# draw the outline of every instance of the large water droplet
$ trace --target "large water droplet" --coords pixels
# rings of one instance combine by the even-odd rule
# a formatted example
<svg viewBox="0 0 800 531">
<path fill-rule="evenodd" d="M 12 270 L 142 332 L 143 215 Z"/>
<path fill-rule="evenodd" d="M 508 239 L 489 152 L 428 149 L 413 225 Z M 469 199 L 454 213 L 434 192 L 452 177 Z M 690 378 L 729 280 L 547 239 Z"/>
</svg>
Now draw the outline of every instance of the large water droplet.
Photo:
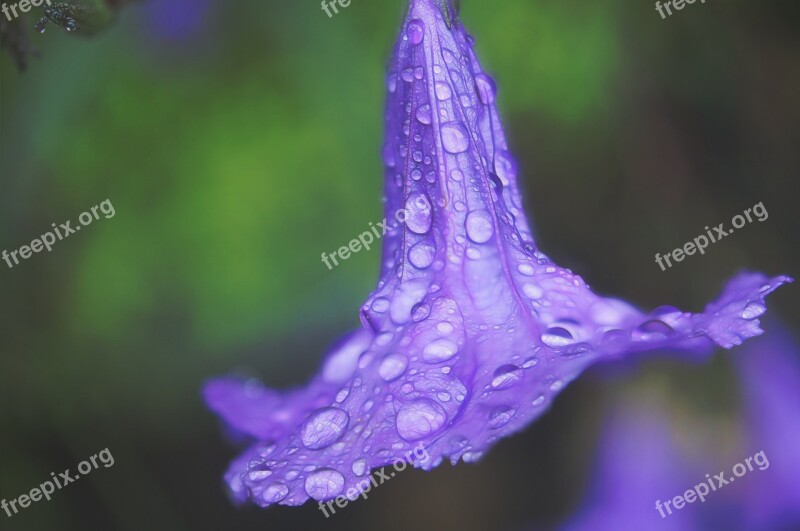
<svg viewBox="0 0 800 531">
<path fill-rule="evenodd" d="M 311 414 L 303 425 L 301 432 L 301 438 L 304 445 L 308 448 L 314 450 L 322 449 L 334 443 L 343 435 L 344 431 L 348 424 L 349 418 L 348 414 L 343 410 L 331 407 L 327 407 L 318 410 Z"/>
<path fill-rule="evenodd" d="M 421 192 L 414 192 L 408 196 L 405 206 L 405 225 L 413 232 L 419 234 L 425 234 L 430 230 L 432 222 L 432 215 L 431 202 L 425 193 Z"/>
<path fill-rule="evenodd" d="M 435 255 L 435 247 L 430 243 L 426 241 L 421 241 L 413 246 L 408 253 L 408 257 L 411 264 L 418 269 L 424 269 L 428 267 L 433 263 Z"/>
<path fill-rule="evenodd" d="M 504 389 L 512 386 L 518 382 L 522 377 L 522 371 L 519 367 L 509 364 L 498 367 L 494 373 L 491 385 L 496 389 Z"/>
<path fill-rule="evenodd" d="M 500 150 L 495 155 L 495 170 L 498 176 L 502 181 L 504 185 L 508 185 L 511 181 L 515 179 L 517 174 L 517 167 L 516 163 L 512 157 L 511 154 L 504 150 Z"/>
<path fill-rule="evenodd" d="M 280 483 L 273 483 L 266 488 L 262 494 L 262 499 L 268 503 L 276 503 L 285 498 L 289 491 L 288 487 Z"/>
<path fill-rule="evenodd" d="M 451 340 L 444 338 L 439 338 L 426 345 L 423 351 L 423 359 L 429 363 L 439 363 L 450 359 L 458 353 L 458 346 Z"/>
<path fill-rule="evenodd" d="M 387 311 L 390 306 L 390 302 L 388 298 L 382 297 L 378 297 L 372 302 L 371 308 L 374 312 L 379 313 L 383 313 Z"/>
<path fill-rule="evenodd" d="M 470 212 L 467 217 L 466 222 L 466 228 L 468 237 L 474 242 L 480 244 L 488 242 L 493 237 L 494 231 L 492 217 L 488 211 L 483 209 Z"/>
<path fill-rule="evenodd" d="M 514 415 L 516 411 L 515 409 L 509 406 L 498 406 L 490 412 L 489 423 L 490 429 L 496 429 L 506 425 Z"/>
<path fill-rule="evenodd" d="M 750 301 L 746 306 L 741 315 L 745 319 L 754 319 L 765 313 L 767 309 L 763 303 L 756 301 Z"/>
<path fill-rule="evenodd" d="M 448 152 L 457 154 L 467 151 L 469 144 L 468 134 L 464 127 L 457 122 L 450 122 L 441 126 L 441 133 L 443 145 Z"/>
<path fill-rule="evenodd" d="M 438 99 L 443 101 L 450 98 L 452 94 L 450 87 L 446 83 L 440 82 L 435 83 L 435 92 Z"/>
<path fill-rule="evenodd" d="M 417 109 L 416 117 L 419 122 L 425 125 L 431 124 L 432 120 L 431 109 L 430 105 L 425 104 Z"/>
<path fill-rule="evenodd" d="M 547 345 L 553 347 L 562 347 L 572 343 L 574 339 L 571 333 L 567 330 L 561 327 L 550 327 L 541 336 L 542 341 Z"/>
<path fill-rule="evenodd" d="M 650 340 L 666 338 L 673 334 L 674 330 L 667 324 L 660 320 L 650 320 L 640 325 L 633 331 L 632 336 L 633 340 Z"/>
<path fill-rule="evenodd" d="M 437 403 L 428 399 L 419 399 L 401 407 L 397 414 L 396 423 L 398 434 L 404 439 L 408 441 L 414 441 L 422 439 L 434 433 L 444 426 L 447 420 L 447 416 L 445 410 Z"/>
<path fill-rule="evenodd" d="M 342 492 L 344 484 L 344 478 L 341 473 L 333 469 L 327 468 L 316 470 L 305 479 L 305 490 L 309 496 L 318 501 L 324 501 L 334 498 Z"/>
<path fill-rule="evenodd" d="M 420 20 L 416 19 L 409 22 L 407 29 L 407 34 L 411 43 L 415 45 L 419 44 L 423 41 L 424 37 L 424 23 Z"/>
<path fill-rule="evenodd" d="M 408 362 L 407 358 L 403 355 L 398 353 L 394 353 L 386 356 L 381 363 L 378 370 L 380 376 L 387 382 L 395 380 L 405 372 Z"/>
<path fill-rule="evenodd" d="M 544 292 L 542 288 L 532 283 L 528 283 L 523 285 L 522 292 L 528 297 L 534 300 L 538 300 L 543 296 Z"/>
<path fill-rule="evenodd" d="M 352 463 L 352 467 L 351 468 L 353 473 L 357 476 L 362 476 L 366 472 L 366 468 L 367 464 L 365 459 L 358 459 Z"/>
<path fill-rule="evenodd" d="M 481 101 L 484 105 L 490 105 L 495 101 L 496 93 L 496 86 L 494 81 L 488 76 L 484 74 L 478 74 L 475 79 L 476 90 Z"/>
</svg>

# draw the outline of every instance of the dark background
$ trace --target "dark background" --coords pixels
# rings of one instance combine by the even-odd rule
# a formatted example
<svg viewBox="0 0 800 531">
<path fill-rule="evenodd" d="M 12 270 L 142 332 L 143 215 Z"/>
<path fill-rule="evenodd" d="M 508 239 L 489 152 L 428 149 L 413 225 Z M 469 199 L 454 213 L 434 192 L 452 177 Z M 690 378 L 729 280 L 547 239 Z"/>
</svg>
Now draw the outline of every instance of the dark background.
<svg viewBox="0 0 800 531">
<path fill-rule="evenodd" d="M 406 6 L 402 0 L 356 1 L 329 20 L 316 0 L 260 1 L 163 0 L 127 6 L 108 30 L 90 39 L 78 39 L 53 26 L 31 40 L 42 51 L 21 74 L 5 54 L 0 60 L 0 249 L 13 250 L 108 198 L 117 212 L 11 269 L 0 261 L 0 498 L 12 499 L 108 446 L 116 461 L 112 468 L 101 468 L 10 519 L 0 512 L 0 528 L 29 530 L 140 529 L 529 529 L 559 522 L 574 512 L 583 494 L 605 416 L 616 403 L 655 400 L 710 442 L 724 448 L 740 403 L 733 371 L 725 352 L 703 365 L 654 360 L 616 370 L 594 371 L 567 389 L 544 418 L 516 436 L 501 442 L 478 464 L 440 467 L 431 473 L 408 470 L 326 521 L 314 503 L 301 508 L 237 509 L 227 499 L 220 476 L 236 453 L 199 397 L 204 380 L 236 370 L 249 372 L 275 388 L 302 384 L 316 371 L 328 345 L 358 323 L 357 309 L 377 281 L 379 251 L 361 252 L 330 272 L 320 261 L 321 252 L 334 250 L 381 218 L 383 73 Z M 586 279 L 597 292 L 623 297 L 646 309 L 666 303 L 698 312 L 740 268 L 797 276 L 800 173 L 800 3 L 789 1 L 699 1 L 663 21 L 648 0 L 462 0 L 462 21 L 476 37 L 479 57 L 496 77 L 512 150 L 520 161 L 526 205 L 542 250 Z M 759 202 L 770 212 L 768 221 L 754 223 L 663 273 L 653 260 Z M 799 326 L 796 286 L 772 295 L 765 330 L 779 317 L 795 331 Z M 728 464 L 748 455 L 733 452 Z"/>
</svg>

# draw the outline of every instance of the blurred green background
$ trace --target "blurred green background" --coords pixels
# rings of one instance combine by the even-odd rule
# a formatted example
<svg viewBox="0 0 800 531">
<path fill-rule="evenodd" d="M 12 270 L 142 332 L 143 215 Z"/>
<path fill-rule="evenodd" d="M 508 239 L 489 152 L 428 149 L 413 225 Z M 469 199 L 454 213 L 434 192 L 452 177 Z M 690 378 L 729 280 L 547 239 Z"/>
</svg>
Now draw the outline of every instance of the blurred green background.
<svg viewBox="0 0 800 531">
<path fill-rule="evenodd" d="M 381 218 L 384 70 L 406 6 L 402 0 L 358 1 L 329 19 L 316 0 L 219 2 L 158 0 L 126 7 L 110 30 L 91 39 L 74 38 L 54 26 L 30 39 L 42 51 L 21 74 L 6 54 L 0 59 L 0 249 L 13 250 L 108 198 L 117 212 L 12 268 L 0 261 L 0 497 L 11 499 L 108 446 L 116 461 L 9 519 L 0 513 L 1 529 L 351 529 L 518 529 L 532 521 L 556 522 L 572 512 L 584 488 L 600 423 L 608 402 L 664 396 L 676 415 L 703 415 L 698 428 L 719 442 L 738 403 L 732 372 L 724 353 L 702 367 L 675 362 L 651 361 L 619 378 L 586 377 L 568 389 L 545 418 L 518 436 L 502 442 L 478 465 L 443 466 L 430 473 L 410 471 L 326 521 L 315 506 L 261 510 L 231 506 L 220 477 L 237 450 L 228 444 L 198 394 L 205 379 L 234 371 L 258 376 L 273 388 L 301 384 L 314 373 L 329 343 L 358 324 L 357 309 L 377 281 L 379 250 L 359 253 L 331 272 L 319 260 Z M 696 310 L 718 293 L 724 280 L 743 267 L 796 276 L 800 262 L 798 199 L 800 171 L 800 4 L 786 0 L 699 2 L 662 21 L 648 0 L 462 0 L 462 21 L 477 39 L 478 56 L 498 81 L 501 110 L 522 171 L 525 200 L 540 246 L 556 261 L 579 272 L 598 292 L 623 297 L 646 308 L 668 304 Z M 770 216 L 663 273 L 653 259 L 763 200 Z M 771 310 L 797 329 L 800 306 L 791 286 L 770 298 Z"/>
</svg>

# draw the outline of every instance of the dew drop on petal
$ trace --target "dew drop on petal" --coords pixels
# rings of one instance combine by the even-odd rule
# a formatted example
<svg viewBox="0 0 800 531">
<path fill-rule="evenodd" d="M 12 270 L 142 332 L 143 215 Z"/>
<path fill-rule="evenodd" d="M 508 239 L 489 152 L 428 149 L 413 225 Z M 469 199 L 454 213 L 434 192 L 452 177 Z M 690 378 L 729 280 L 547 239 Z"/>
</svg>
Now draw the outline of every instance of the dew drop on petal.
<svg viewBox="0 0 800 531">
<path fill-rule="evenodd" d="M 560 347 L 568 345 L 574 341 L 572 334 L 567 330 L 561 327 L 550 327 L 542 334 L 541 338 L 542 342 L 551 347 Z"/>
<path fill-rule="evenodd" d="M 445 83 L 441 82 L 437 82 L 435 86 L 435 92 L 438 99 L 443 101 L 449 99 L 452 94 L 450 87 Z"/>
<path fill-rule="evenodd" d="M 349 417 L 347 413 L 340 409 L 332 407 L 327 407 L 318 410 L 311 414 L 304 423 L 301 430 L 301 439 L 305 447 L 314 450 L 322 449 L 329 446 L 338 440 L 343 434 L 349 422 Z"/>
<path fill-rule="evenodd" d="M 418 269 L 426 269 L 433 263 L 435 255 L 435 247 L 430 243 L 426 241 L 421 241 L 413 246 L 408 253 L 408 257 L 411 264 Z"/>
<path fill-rule="evenodd" d="M 273 483 L 267 487 L 264 491 L 262 495 L 263 500 L 269 503 L 276 503 L 285 498 L 289 491 L 288 487 L 280 483 Z"/>
<path fill-rule="evenodd" d="M 468 134 L 462 125 L 457 122 L 451 122 L 443 125 L 442 124 L 441 131 L 442 142 L 444 147 L 448 152 L 456 154 L 466 152 L 469 147 L 469 141 Z"/>
<path fill-rule="evenodd" d="M 490 214 L 487 210 L 481 209 L 469 213 L 466 220 L 466 228 L 468 237 L 474 242 L 480 244 L 488 242 L 494 235 L 493 221 Z"/>
<path fill-rule="evenodd" d="M 351 471 L 357 476 L 362 476 L 366 471 L 366 459 L 358 459 L 352 463 Z"/>
<path fill-rule="evenodd" d="M 514 365 L 508 364 L 499 367 L 495 370 L 491 384 L 496 389 L 504 389 L 512 386 L 520 380 L 522 376 L 522 372 L 520 368 Z"/>
<path fill-rule="evenodd" d="M 505 426 L 511 419 L 514 415 L 516 411 L 515 409 L 509 406 L 498 406 L 491 411 L 489 418 L 489 425 L 491 429 L 496 429 Z"/>
<path fill-rule="evenodd" d="M 424 26 L 423 22 L 417 19 L 418 20 L 413 20 L 408 24 L 407 33 L 409 39 L 412 44 L 417 45 L 423 41 L 424 37 Z"/>
<path fill-rule="evenodd" d="M 495 159 L 495 170 L 499 178 L 500 178 L 504 185 L 508 185 L 510 181 L 516 179 L 517 171 L 517 167 L 516 163 L 508 151 L 501 151 L 496 152 Z"/>
<path fill-rule="evenodd" d="M 490 105 L 495 102 L 496 92 L 496 84 L 490 77 L 484 74 L 478 74 L 475 78 L 476 89 L 481 102 L 485 105 Z"/>
<path fill-rule="evenodd" d="M 409 195 L 405 205 L 405 224 L 411 231 L 417 234 L 425 234 L 430 230 L 432 223 L 432 211 L 431 202 L 425 193 L 421 192 L 416 192 Z"/>
<path fill-rule="evenodd" d="M 523 263 L 518 266 L 518 271 L 522 274 L 526 276 L 533 276 L 535 271 L 533 267 L 529 264 Z"/>
<path fill-rule="evenodd" d="M 429 363 L 439 363 L 450 359 L 458 353 L 458 346 L 451 340 L 443 338 L 439 338 L 426 345 L 423 351 L 423 359 Z"/>
<path fill-rule="evenodd" d="M 526 283 L 528 284 L 523 285 L 522 292 L 528 297 L 534 300 L 538 300 L 543 296 L 544 292 L 540 287 L 536 285 L 531 283 Z"/>
<path fill-rule="evenodd" d="M 426 104 L 421 106 L 417 110 L 416 117 L 419 122 L 425 125 L 432 123 L 431 109 L 430 105 Z"/>
<path fill-rule="evenodd" d="M 398 353 L 388 355 L 382 360 L 378 370 L 379 374 L 385 381 L 389 382 L 395 380 L 404 373 L 407 367 L 408 363 L 406 356 Z"/>
<path fill-rule="evenodd" d="M 340 494 L 344 486 L 344 478 L 341 473 L 333 469 L 327 468 L 323 468 L 312 473 L 305 479 L 305 489 L 307 494 L 314 499 L 320 501 L 328 500 L 333 498 Z"/>
<path fill-rule="evenodd" d="M 416 400 L 405 405 L 400 408 L 397 414 L 396 423 L 398 434 L 404 439 L 408 441 L 414 441 L 422 439 L 436 432 L 443 427 L 447 419 L 447 415 L 443 408 L 437 403 L 431 400 L 425 398 Z"/>
<path fill-rule="evenodd" d="M 754 319 L 758 317 L 766 312 L 766 306 L 760 302 L 752 301 L 747 304 L 741 315 L 745 319 Z"/>
</svg>

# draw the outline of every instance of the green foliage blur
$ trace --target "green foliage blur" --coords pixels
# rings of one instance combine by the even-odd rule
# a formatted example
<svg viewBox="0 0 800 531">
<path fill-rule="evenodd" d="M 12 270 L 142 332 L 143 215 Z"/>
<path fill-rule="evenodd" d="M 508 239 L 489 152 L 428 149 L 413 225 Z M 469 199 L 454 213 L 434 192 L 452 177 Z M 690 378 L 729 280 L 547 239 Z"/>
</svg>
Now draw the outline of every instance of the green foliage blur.
<svg viewBox="0 0 800 531">
<path fill-rule="evenodd" d="M 199 395 L 204 380 L 230 372 L 260 376 L 270 387 L 298 386 L 313 374 L 330 342 L 358 324 L 358 308 L 376 282 L 380 249 L 358 253 L 330 272 L 319 259 L 381 219 L 384 71 L 405 7 L 403 0 L 359 1 L 329 19 L 315 0 L 194 3 L 166 1 L 128 5 L 109 30 L 91 39 L 76 38 L 54 26 L 29 38 L 41 52 L 22 74 L 5 54 L 0 60 L 0 251 L 18 248 L 108 198 L 117 211 L 11 269 L 0 261 L 0 497 L 13 498 L 107 446 L 117 459 L 114 468 L 100 470 L 9 519 L 0 513 L 1 529 L 307 529 L 321 525 L 337 529 L 434 529 L 495 529 L 567 515 L 583 488 L 601 403 L 623 383 L 579 382 L 542 422 L 497 448 L 480 466 L 443 467 L 432 473 L 411 472 L 327 522 L 314 507 L 236 510 L 225 497 L 220 476 L 234 454 Z M 693 309 L 716 294 L 725 279 L 742 267 L 797 275 L 800 58 L 796 2 L 707 1 L 662 22 L 650 2 L 627 0 L 462 0 L 462 20 L 476 38 L 479 57 L 498 82 L 499 98 L 513 150 L 520 158 L 527 207 L 543 250 L 598 288 L 648 307 L 668 303 Z M 771 217 L 665 273 L 652 261 L 656 251 L 664 253 L 762 200 Z M 678 380 L 701 371 L 692 395 L 720 419 L 735 402 L 724 354 L 706 368 L 664 364 L 642 369 L 645 383 L 670 372 Z M 776 296 L 770 306 L 797 326 L 798 298 Z M 188 34 L 172 34 L 161 27 L 170 16 L 195 22 Z"/>
</svg>

